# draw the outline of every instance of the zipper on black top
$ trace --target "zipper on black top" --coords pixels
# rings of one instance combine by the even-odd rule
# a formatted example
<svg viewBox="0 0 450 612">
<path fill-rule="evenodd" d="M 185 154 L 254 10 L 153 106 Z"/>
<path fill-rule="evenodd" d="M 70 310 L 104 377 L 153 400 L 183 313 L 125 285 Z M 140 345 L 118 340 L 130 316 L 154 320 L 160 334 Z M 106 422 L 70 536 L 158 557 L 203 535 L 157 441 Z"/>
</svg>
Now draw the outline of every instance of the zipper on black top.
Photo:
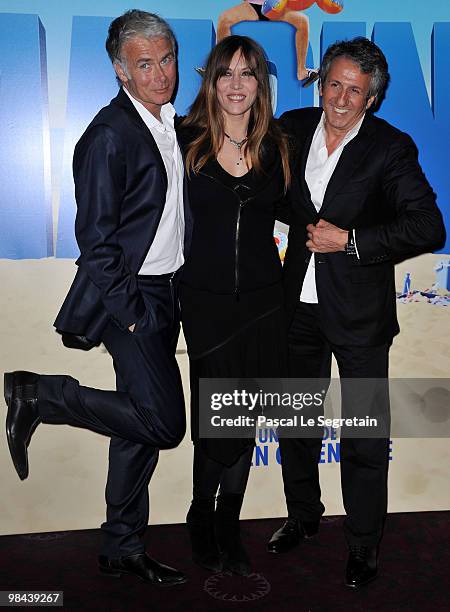
<svg viewBox="0 0 450 612">
<path fill-rule="evenodd" d="M 214 177 L 204 172 L 199 172 L 214 181 L 235 195 L 239 204 L 236 221 L 235 238 L 235 265 L 234 276 L 235 282 L 234 293 L 238 302 L 240 297 L 239 280 L 239 247 L 240 227 L 241 213 L 245 204 L 252 200 L 256 196 L 251 196 L 243 200 L 241 198 L 235 189 L 242 186 L 247 189 L 251 189 L 242 183 L 237 184 L 235 188 L 233 188 L 229 187 Z"/>
<path fill-rule="evenodd" d="M 234 293 L 235 291 L 236 300 L 239 301 L 239 246 L 240 224 L 240 220 L 243 203 L 240 200 L 236 222 L 235 241 L 235 286 Z"/>
</svg>

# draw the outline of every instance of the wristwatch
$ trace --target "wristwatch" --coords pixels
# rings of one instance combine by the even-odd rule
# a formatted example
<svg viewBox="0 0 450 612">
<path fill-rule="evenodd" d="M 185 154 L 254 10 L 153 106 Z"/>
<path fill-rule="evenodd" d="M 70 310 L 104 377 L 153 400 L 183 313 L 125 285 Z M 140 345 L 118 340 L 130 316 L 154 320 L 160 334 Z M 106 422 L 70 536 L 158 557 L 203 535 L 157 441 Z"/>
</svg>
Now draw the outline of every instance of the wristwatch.
<svg viewBox="0 0 450 612">
<path fill-rule="evenodd" d="M 355 243 L 354 236 L 354 232 L 349 230 L 348 235 L 348 241 L 346 245 L 345 246 L 345 254 L 353 256 L 357 255 L 356 245 Z"/>
</svg>

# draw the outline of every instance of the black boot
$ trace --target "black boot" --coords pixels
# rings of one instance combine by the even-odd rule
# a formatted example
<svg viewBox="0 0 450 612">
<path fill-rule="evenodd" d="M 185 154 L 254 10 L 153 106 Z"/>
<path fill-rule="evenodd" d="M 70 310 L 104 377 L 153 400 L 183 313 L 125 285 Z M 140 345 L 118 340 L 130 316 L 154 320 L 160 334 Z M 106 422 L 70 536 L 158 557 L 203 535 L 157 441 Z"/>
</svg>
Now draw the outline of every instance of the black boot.
<svg viewBox="0 0 450 612">
<path fill-rule="evenodd" d="M 222 563 L 220 557 L 220 553 L 217 545 L 214 527 L 214 516 L 215 498 L 209 498 L 207 499 L 193 499 L 187 515 L 186 520 L 191 542 L 192 552 L 192 558 L 195 563 L 204 568 L 219 573 L 222 569 Z"/>
<path fill-rule="evenodd" d="M 27 450 L 32 436 L 36 428 L 41 421 L 38 409 L 38 387 L 39 375 L 32 372 L 22 371 L 4 373 L 4 395 L 8 408 L 6 422 L 6 429 L 8 445 L 13 462 L 20 479 L 27 479 L 29 471 Z"/>
<path fill-rule="evenodd" d="M 222 559 L 223 569 L 230 571 L 236 574 L 246 576 L 251 573 L 251 566 L 249 557 L 241 541 L 240 534 L 239 516 L 243 500 L 243 494 L 220 494 L 217 499 L 217 506 L 215 516 L 217 541 L 222 555 Z"/>
</svg>

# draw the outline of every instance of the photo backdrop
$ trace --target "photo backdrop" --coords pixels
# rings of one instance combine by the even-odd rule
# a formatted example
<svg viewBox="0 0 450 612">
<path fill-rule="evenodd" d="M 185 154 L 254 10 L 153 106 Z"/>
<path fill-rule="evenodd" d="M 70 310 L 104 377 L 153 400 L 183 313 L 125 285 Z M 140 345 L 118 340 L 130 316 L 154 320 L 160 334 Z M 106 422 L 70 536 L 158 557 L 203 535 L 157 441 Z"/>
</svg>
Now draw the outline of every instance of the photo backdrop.
<svg viewBox="0 0 450 612">
<path fill-rule="evenodd" d="M 115 384 L 110 358 L 101 347 L 86 354 L 65 349 L 51 326 L 74 275 L 77 250 L 73 232 L 75 207 L 71 165 L 74 144 L 97 111 L 117 93 L 117 85 L 104 46 L 109 21 L 131 7 L 128 2 L 109 0 L 61 2 L 57 0 L 0 0 L 0 226 L 1 330 L 0 370 L 29 369 L 44 373 L 69 373 L 85 384 L 109 389 Z M 336 40 L 361 35 L 372 38 L 383 50 L 389 62 L 391 83 L 378 115 L 410 134 L 418 145 L 421 164 L 438 197 L 450 236 L 450 185 L 448 180 L 450 128 L 450 6 L 447 0 L 396 2 L 391 1 L 321 0 L 317 2 L 296 2 L 309 20 L 308 67 L 318 67 L 325 48 Z M 107 438 L 68 427 L 40 426 L 30 446 L 30 479 L 21 483 L 12 466 L 3 432 L 0 445 L 0 472 L 3 491 L 0 501 L 0 534 L 97 527 L 104 519 L 104 487 L 107 465 Z M 449 310 L 450 278 L 450 237 L 443 251 L 402 263 L 396 270 L 401 335 L 395 339 L 391 355 L 392 377 L 449 377 L 450 368 Z M 449 451 L 446 439 L 391 441 L 390 488 L 390 511 L 442 510 L 450 507 L 448 480 Z M 175 103 L 178 114 L 185 114 L 201 82 L 195 68 L 201 66 L 214 43 L 220 14 L 240 2 L 235 0 L 157 0 L 139 3 L 134 7 L 156 12 L 169 21 L 178 39 L 180 83 Z M 303 89 L 298 81 L 294 26 L 270 17 L 282 1 L 263 8 L 270 20 L 237 23 L 232 32 L 251 36 L 263 45 L 269 58 L 276 116 L 288 109 L 320 104 L 316 86 Z M 188 434 L 179 449 L 163 452 L 151 487 L 152 523 L 183 522 L 190 499 L 192 450 Z M 273 431 L 262 432 L 258 439 L 243 518 L 285 515 L 277 442 Z M 339 443 L 333 431 L 327 431 L 320 465 L 324 499 L 328 514 L 343 513 L 339 479 Z M 184 342 L 181 337 L 177 353 L 189 406 L 188 365 Z M 285 246 L 286 228 L 279 226 L 277 236 L 282 251 Z M 410 284 L 406 295 L 402 297 L 406 278 Z"/>
</svg>

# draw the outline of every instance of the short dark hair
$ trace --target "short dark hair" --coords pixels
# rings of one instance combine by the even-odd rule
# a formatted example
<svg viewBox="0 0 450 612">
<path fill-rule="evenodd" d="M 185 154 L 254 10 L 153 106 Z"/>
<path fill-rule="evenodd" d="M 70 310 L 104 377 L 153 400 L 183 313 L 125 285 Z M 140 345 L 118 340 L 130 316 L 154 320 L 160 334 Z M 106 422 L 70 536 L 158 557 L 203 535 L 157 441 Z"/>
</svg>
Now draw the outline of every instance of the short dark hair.
<svg viewBox="0 0 450 612">
<path fill-rule="evenodd" d="M 149 12 L 134 9 L 126 12 L 122 15 L 112 21 L 109 27 L 107 40 L 105 45 L 109 58 L 113 64 L 118 63 L 126 70 L 121 57 L 121 52 L 123 44 L 127 41 L 135 37 L 152 38 L 167 38 L 171 44 L 175 54 L 176 51 L 176 40 L 172 30 L 167 22 L 157 15 Z"/>
<path fill-rule="evenodd" d="M 320 77 L 322 85 L 326 82 L 332 63 L 337 57 L 345 57 L 352 61 L 359 66 L 362 73 L 371 75 L 371 79 L 368 93 L 368 97 L 374 96 L 376 100 L 380 100 L 383 96 L 389 80 L 388 63 L 382 51 L 375 43 L 364 37 L 357 37 L 351 40 L 336 42 L 328 48 L 323 57 L 320 69 Z"/>
</svg>

